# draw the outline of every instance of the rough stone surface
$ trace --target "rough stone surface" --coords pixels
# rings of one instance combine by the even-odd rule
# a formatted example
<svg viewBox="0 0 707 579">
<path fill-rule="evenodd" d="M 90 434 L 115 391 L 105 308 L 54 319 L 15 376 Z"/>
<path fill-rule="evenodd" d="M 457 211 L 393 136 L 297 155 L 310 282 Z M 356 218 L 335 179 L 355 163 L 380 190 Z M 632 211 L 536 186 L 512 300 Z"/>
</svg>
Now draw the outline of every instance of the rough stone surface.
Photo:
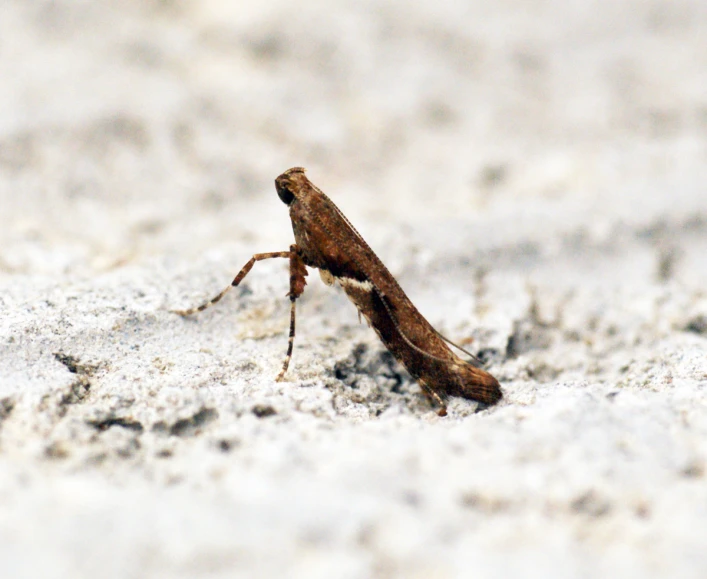
<svg viewBox="0 0 707 579">
<path fill-rule="evenodd" d="M 3 577 L 308 577 L 704 577 L 707 572 L 707 6 L 703 0 L 542 1 L 362 0 L 230 2 L 219 0 L 3 0 L 0 10 L 0 572 Z M 286 210 L 275 195 L 272 179 L 292 165 L 303 165 L 357 226 L 426 316 L 441 331 L 478 353 L 503 384 L 505 401 L 487 410 L 454 398 L 447 418 L 439 418 L 344 298 L 312 275 L 300 305 L 295 352 L 287 383 L 274 382 L 285 352 L 288 312 L 286 263 L 259 263 L 241 287 L 202 315 L 183 320 L 168 310 L 196 305 L 221 290 L 254 252 L 286 249 L 292 238 Z"/>
</svg>

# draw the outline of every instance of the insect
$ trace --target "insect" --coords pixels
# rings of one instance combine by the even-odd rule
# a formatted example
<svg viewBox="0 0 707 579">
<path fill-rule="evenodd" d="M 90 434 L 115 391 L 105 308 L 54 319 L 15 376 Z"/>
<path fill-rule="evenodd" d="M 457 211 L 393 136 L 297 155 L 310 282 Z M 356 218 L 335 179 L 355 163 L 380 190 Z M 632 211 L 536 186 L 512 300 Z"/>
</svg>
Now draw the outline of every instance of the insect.
<svg viewBox="0 0 707 579">
<path fill-rule="evenodd" d="M 307 267 L 316 268 L 327 285 L 339 284 L 387 348 L 417 381 L 432 405 L 437 404 L 440 417 L 447 414 L 446 397 L 458 396 L 492 405 L 501 399 L 502 393 L 498 381 L 489 373 L 456 355 L 448 346 L 454 346 L 474 358 L 471 354 L 442 336 L 418 311 L 386 267 L 335 204 L 305 176 L 305 169 L 294 166 L 275 179 L 277 195 L 288 206 L 296 243 L 286 251 L 255 254 L 238 273 L 230 285 L 212 299 L 195 308 L 175 312 L 183 316 L 200 312 L 221 300 L 228 290 L 240 284 L 256 262 L 273 258 L 289 258 L 290 282 L 289 297 L 291 302 L 289 336 L 286 356 L 277 380 L 283 380 L 292 355 L 295 333 L 295 305 L 306 284 Z"/>
</svg>

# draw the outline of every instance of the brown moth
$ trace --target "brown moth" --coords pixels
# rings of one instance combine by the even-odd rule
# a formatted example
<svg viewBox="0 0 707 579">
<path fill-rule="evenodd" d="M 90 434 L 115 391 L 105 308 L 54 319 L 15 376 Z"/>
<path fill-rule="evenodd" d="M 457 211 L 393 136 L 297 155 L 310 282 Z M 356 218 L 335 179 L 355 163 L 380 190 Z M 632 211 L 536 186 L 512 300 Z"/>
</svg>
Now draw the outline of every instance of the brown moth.
<svg viewBox="0 0 707 579">
<path fill-rule="evenodd" d="M 438 414 L 443 417 L 447 412 L 445 400 L 448 396 L 458 396 L 492 405 L 501 399 L 502 393 L 498 382 L 492 375 L 459 357 L 449 348 L 450 344 L 471 355 L 445 338 L 431 326 L 415 307 L 388 270 L 348 220 L 328 197 L 307 179 L 304 168 L 293 167 L 274 180 L 278 196 L 288 206 L 296 243 L 287 251 L 255 254 L 241 270 L 230 285 L 211 300 L 196 308 L 175 312 L 181 315 L 189 315 L 203 310 L 219 301 L 230 288 L 238 285 L 257 261 L 272 258 L 288 258 L 290 266 L 290 290 L 291 310 L 288 349 L 278 381 L 284 377 L 292 354 L 295 332 L 295 301 L 303 293 L 306 283 L 307 267 L 317 268 L 323 281 L 329 286 L 337 282 L 377 334 L 386 347 L 418 382 L 430 402 L 439 406 Z"/>
</svg>

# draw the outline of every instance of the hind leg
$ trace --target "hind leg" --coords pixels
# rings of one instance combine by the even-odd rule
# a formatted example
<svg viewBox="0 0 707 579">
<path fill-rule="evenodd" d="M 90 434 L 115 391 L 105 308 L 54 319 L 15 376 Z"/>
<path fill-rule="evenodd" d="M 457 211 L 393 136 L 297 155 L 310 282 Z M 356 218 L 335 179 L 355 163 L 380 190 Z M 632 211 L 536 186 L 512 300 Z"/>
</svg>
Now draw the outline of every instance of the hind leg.
<svg viewBox="0 0 707 579">
<path fill-rule="evenodd" d="M 432 406 L 439 406 L 439 410 L 437 412 L 438 415 L 442 417 L 447 415 L 447 408 L 446 404 L 442 398 L 433 390 L 429 386 L 425 381 L 419 380 L 420 385 L 423 393 L 426 397 Z"/>
</svg>

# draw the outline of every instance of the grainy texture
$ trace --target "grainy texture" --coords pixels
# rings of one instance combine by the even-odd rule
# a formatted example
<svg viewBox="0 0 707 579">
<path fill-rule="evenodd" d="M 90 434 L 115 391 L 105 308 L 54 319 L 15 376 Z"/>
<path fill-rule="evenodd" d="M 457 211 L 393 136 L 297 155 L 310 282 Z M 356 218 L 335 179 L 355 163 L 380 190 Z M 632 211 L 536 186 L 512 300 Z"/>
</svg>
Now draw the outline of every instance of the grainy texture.
<svg viewBox="0 0 707 579">
<path fill-rule="evenodd" d="M 0 563 L 3 577 L 467 577 L 606 577 L 704 577 L 707 569 L 707 355 L 707 65 L 707 5 L 702 0 L 430 2 L 411 0 L 304 2 L 5 0 L 0 8 Z M 447 336 L 480 352 L 505 389 L 502 403 L 477 414 L 475 403 L 452 398 L 447 419 L 439 419 L 344 297 L 312 276 L 299 304 L 297 348 L 287 382 L 275 383 L 287 339 L 289 307 L 286 259 L 259 262 L 241 286 L 193 321 L 169 313 L 213 296 L 256 251 L 283 250 L 292 242 L 289 220 L 271 186 L 274 174 L 304 164 L 357 227 L 426 318 Z"/>
</svg>

